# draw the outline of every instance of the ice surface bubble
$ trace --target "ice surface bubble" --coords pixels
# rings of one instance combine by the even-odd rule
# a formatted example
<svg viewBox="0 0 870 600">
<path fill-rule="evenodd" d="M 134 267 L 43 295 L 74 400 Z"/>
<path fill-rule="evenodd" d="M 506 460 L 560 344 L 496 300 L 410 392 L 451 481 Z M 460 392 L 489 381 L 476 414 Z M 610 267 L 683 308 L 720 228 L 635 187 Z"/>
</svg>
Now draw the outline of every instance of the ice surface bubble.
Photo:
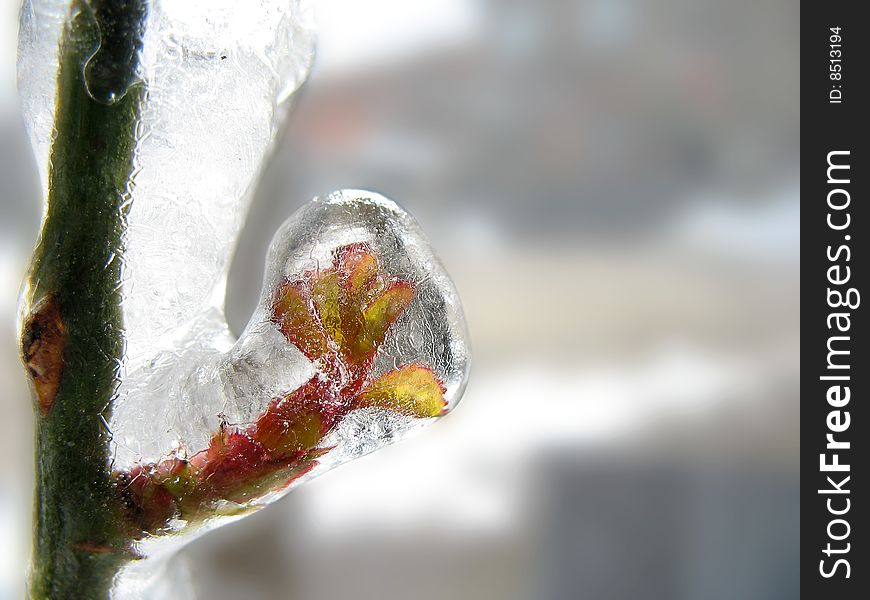
<svg viewBox="0 0 870 600">
<path fill-rule="evenodd" d="M 379 195 L 360 191 L 341 191 L 309 202 L 280 228 L 270 247 L 262 297 L 249 325 L 233 344 L 218 313 L 209 312 L 187 333 L 186 344 L 173 354 L 158 356 L 146 367 L 159 374 L 154 385 L 134 390 L 113 420 L 118 450 L 114 466 L 132 524 L 150 539 L 236 515 L 280 497 L 295 482 L 382 447 L 452 410 L 462 394 L 469 368 L 469 345 L 463 314 L 455 288 L 413 218 L 395 204 Z"/>
<path fill-rule="evenodd" d="M 83 66 L 84 79 L 88 94 L 96 101 L 106 104 L 112 104 L 120 100 L 138 79 L 135 74 L 138 55 L 141 50 L 144 30 L 144 20 L 147 10 L 147 3 L 128 2 L 120 6 L 101 3 L 95 6 L 85 1 L 81 7 L 81 17 L 86 19 L 91 27 L 97 31 L 88 36 L 100 40 Z"/>
</svg>

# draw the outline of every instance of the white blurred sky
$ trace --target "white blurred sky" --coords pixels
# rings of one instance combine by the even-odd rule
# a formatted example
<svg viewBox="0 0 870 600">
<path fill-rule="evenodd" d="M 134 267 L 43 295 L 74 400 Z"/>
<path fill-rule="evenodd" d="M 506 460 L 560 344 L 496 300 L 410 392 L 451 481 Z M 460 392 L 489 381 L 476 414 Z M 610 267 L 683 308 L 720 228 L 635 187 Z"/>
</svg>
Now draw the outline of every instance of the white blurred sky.
<svg viewBox="0 0 870 600">
<path fill-rule="evenodd" d="M 0 0 L 0 118 L 7 119 L 16 109 L 15 66 L 16 48 L 18 0 Z"/>
<path fill-rule="evenodd" d="M 407 58 L 414 53 L 440 46 L 453 44 L 473 36 L 481 17 L 477 9 L 478 3 L 465 0 L 420 0 L 413 2 L 398 0 L 373 0 L 362 2 L 351 0 L 322 0 L 316 3 L 316 14 L 320 36 L 317 63 L 317 71 L 324 74 L 346 71 L 362 64 L 393 60 L 397 57 Z"/>
</svg>

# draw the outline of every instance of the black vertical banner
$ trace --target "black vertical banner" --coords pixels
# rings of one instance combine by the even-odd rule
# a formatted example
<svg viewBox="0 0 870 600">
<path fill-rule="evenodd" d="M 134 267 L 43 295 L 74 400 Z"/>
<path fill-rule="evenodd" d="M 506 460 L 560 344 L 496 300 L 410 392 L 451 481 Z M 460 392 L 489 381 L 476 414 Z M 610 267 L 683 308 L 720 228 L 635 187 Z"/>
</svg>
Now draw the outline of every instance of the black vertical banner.
<svg viewBox="0 0 870 600">
<path fill-rule="evenodd" d="M 865 408 L 870 390 L 870 366 L 867 362 L 868 332 L 865 302 L 870 303 L 870 290 L 864 286 L 869 265 L 865 236 L 870 236 L 870 212 L 867 208 L 869 171 L 867 138 L 870 107 L 865 80 L 870 76 L 870 63 L 867 59 L 868 34 L 866 20 L 858 18 L 864 3 L 812 1 L 801 4 L 801 302 L 802 353 L 801 370 L 801 589 L 806 599 L 870 599 L 867 519 L 870 476 L 866 463 L 867 446 L 870 442 L 870 412 Z"/>
</svg>

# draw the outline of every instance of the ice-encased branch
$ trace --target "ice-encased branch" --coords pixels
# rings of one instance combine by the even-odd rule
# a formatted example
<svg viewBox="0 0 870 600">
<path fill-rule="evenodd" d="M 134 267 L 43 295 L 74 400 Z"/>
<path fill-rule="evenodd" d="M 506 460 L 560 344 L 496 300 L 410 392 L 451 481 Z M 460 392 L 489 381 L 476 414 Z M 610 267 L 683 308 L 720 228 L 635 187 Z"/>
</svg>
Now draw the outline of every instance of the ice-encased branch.
<svg viewBox="0 0 870 600">
<path fill-rule="evenodd" d="M 106 598 L 117 567 L 131 557 L 130 538 L 110 473 L 115 453 L 111 428 L 113 405 L 126 392 L 127 372 L 182 336 L 221 288 L 232 246 L 244 215 L 249 190 L 280 121 L 279 106 L 306 76 L 313 44 L 309 22 L 296 0 L 263 0 L 253 3 L 142 0 L 26 0 L 22 8 L 19 44 L 19 82 L 23 108 L 47 199 L 41 233 L 23 293 L 20 321 L 23 359 L 32 380 L 36 402 L 36 481 L 33 548 L 29 588 L 31 598 Z M 176 229 L 159 231 L 161 218 Z"/>
<path fill-rule="evenodd" d="M 239 341 L 230 334 L 222 309 L 227 269 L 254 182 L 280 123 L 282 103 L 305 77 L 311 59 L 312 33 L 297 0 L 154 0 L 148 8 L 131 0 L 78 0 L 70 13 L 60 0 L 32 0 L 23 11 L 19 64 L 26 115 L 48 198 L 42 234 L 25 291 L 22 320 L 23 353 L 36 391 L 38 472 L 31 597 L 105 597 L 117 567 L 132 557 L 155 556 L 162 541 L 218 515 L 233 514 L 278 497 L 293 479 L 319 462 L 323 469 L 373 450 L 455 405 L 464 386 L 468 365 L 467 335 L 457 293 L 411 217 L 386 198 L 362 192 L 339 193 L 309 203 L 282 227 L 272 244 L 261 303 Z M 56 88 L 47 88 L 50 78 L 27 78 L 56 61 Z M 51 44 L 52 25 L 62 32 L 59 55 Z"/>
</svg>

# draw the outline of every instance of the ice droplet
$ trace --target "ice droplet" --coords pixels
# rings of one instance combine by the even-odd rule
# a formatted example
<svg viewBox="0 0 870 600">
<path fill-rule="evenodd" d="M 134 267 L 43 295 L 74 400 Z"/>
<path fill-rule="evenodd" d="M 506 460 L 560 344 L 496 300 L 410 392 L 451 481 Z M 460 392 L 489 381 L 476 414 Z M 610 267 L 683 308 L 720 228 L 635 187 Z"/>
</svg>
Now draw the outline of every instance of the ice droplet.
<svg viewBox="0 0 870 600">
<path fill-rule="evenodd" d="M 450 279 L 415 220 L 395 203 L 376 193 L 354 190 L 342 190 L 314 200 L 294 214 L 279 230 L 270 246 L 265 283 L 266 289 L 275 289 L 281 281 L 306 271 L 329 268 L 336 248 L 364 243 L 381 263 L 382 268 L 394 278 L 409 282 L 414 288 L 413 300 L 392 328 L 375 356 L 371 376 L 376 377 L 403 364 L 420 363 L 431 367 L 447 389 L 445 395 L 450 410 L 462 394 L 469 365 L 469 342 L 459 297 Z"/>
<path fill-rule="evenodd" d="M 114 104 L 126 95 L 127 91 L 138 79 L 135 68 L 142 45 L 144 30 L 143 24 L 147 9 L 147 3 L 127 2 L 118 4 L 108 3 L 100 3 L 95 6 L 86 0 L 80 9 L 84 12 L 81 17 L 87 19 L 96 34 L 93 38 L 100 40 L 83 66 L 84 79 L 88 94 L 96 101 L 106 104 Z"/>
</svg>

